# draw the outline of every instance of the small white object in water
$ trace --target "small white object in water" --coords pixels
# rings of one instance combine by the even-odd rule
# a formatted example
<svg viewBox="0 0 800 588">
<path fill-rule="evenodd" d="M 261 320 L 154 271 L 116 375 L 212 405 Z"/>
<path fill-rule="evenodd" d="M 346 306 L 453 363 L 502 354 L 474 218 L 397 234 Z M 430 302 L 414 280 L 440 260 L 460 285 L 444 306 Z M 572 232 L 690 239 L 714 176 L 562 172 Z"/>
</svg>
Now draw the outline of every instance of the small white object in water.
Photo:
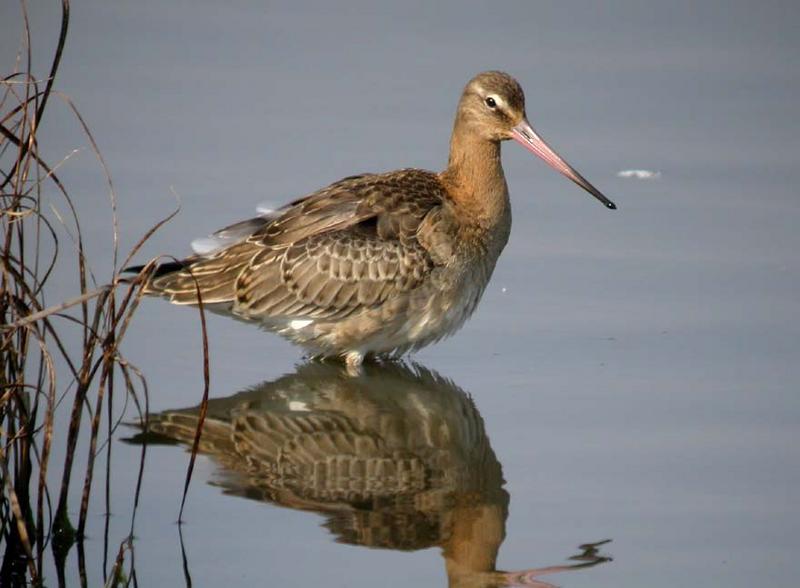
<svg viewBox="0 0 800 588">
<path fill-rule="evenodd" d="M 617 176 L 623 178 L 632 178 L 645 180 L 656 179 L 661 177 L 661 171 L 653 171 L 642 169 L 630 169 L 628 170 L 622 170 L 617 173 Z"/>
<path fill-rule="evenodd" d="M 506 293 L 507 292 L 507 288 L 506 287 L 502 287 L 501 290 L 502 293 Z"/>
<path fill-rule="evenodd" d="M 289 326 L 294 330 L 299 330 L 311 324 L 314 320 L 304 319 L 296 319 L 289 322 Z"/>
</svg>

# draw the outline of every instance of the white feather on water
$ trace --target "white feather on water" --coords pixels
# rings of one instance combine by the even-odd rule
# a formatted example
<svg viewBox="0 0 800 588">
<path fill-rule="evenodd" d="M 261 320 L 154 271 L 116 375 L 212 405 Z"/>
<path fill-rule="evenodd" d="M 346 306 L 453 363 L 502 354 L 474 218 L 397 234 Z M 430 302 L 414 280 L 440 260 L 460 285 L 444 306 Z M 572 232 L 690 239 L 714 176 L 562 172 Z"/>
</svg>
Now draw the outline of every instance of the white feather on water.
<svg viewBox="0 0 800 588">
<path fill-rule="evenodd" d="M 617 172 L 616 176 L 623 178 L 629 178 L 646 180 L 657 179 L 661 177 L 661 172 L 642 169 L 629 169 Z"/>
</svg>

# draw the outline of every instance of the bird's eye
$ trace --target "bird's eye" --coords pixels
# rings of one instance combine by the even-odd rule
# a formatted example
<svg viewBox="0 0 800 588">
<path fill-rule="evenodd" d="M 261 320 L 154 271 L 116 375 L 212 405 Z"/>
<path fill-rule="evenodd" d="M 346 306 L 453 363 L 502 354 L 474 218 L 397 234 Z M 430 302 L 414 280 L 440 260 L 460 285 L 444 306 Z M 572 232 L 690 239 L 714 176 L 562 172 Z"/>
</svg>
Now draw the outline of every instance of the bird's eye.
<svg viewBox="0 0 800 588">
<path fill-rule="evenodd" d="M 485 99 L 485 102 L 488 107 L 492 109 L 496 108 L 497 105 L 495 99 L 490 96 Z"/>
</svg>

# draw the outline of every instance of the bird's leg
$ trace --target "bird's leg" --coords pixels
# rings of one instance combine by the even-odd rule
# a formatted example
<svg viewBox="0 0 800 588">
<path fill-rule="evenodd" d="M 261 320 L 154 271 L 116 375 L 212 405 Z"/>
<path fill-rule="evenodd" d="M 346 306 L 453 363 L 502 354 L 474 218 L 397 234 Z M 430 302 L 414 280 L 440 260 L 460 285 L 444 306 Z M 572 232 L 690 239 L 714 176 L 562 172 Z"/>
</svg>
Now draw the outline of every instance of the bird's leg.
<svg viewBox="0 0 800 588">
<path fill-rule="evenodd" d="M 345 365 L 347 371 L 350 376 L 355 377 L 362 375 L 363 372 L 362 367 L 364 356 L 361 352 L 353 350 L 344 354 Z"/>
</svg>

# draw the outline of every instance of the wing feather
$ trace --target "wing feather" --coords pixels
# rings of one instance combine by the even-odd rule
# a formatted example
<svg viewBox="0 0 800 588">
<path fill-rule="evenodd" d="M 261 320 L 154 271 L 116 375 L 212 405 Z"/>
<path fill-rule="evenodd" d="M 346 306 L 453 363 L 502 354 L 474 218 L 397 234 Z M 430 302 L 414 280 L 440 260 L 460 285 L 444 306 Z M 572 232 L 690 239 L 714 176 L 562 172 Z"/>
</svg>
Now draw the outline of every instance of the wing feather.
<svg viewBox="0 0 800 588">
<path fill-rule="evenodd" d="M 387 241 L 377 239 L 353 239 L 349 233 L 340 231 L 312 237 L 286 248 L 281 257 L 278 271 L 265 271 L 263 267 L 246 267 L 240 275 L 236 285 L 238 309 L 242 314 L 294 318 L 317 318 L 345 316 L 383 302 L 390 296 L 409 291 L 418 286 L 433 267 L 430 257 L 419 243 L 404 244 L 399 241 Z M 267 291 L 265 284 L 277 275 L 281 285 Z"/>
<path fill-rule="evenodd" d="M 420 285 L 442 257 L 427 250 L 429 239 L 419 233 L 427 217 L 442 207 L 446 199 L 443 188 L 435 174 L 418 170 L 401 170 L 385 174 L 357 176 L 345 179 L 255 221 L 244 221 L 218 232 L 218 237 L 239 239 L 244 233 L 253 232 L 231 245 L 207 256 L 198 256 L 185 260 L 180 268 L 152 280 L 148 287 L 149 293 L 159 293 L 178 303 L 195 304 L 198 284 L 205 302 L 229 303 L 232 312 L 246 318 L 298 318 L 329 319 L 340 318 L 383 303 L 387 298 L 411 291 Z"/>
</svg>

